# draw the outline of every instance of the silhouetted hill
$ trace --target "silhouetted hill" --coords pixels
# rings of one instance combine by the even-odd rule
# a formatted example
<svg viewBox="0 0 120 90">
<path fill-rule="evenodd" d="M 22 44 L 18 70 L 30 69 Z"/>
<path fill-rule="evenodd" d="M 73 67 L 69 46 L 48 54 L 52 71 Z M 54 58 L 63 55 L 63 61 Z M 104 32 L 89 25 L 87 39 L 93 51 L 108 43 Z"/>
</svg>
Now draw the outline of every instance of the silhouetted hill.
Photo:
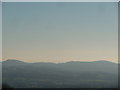
<svg viewBox="0 0 120 90">
<path fill-rule="evenodd" d="M 18 60 L 13 59 L 9 59 L 7 60 L 2 62 L 2 64 L 21 64 L 25 63 L 25 62 Z"/>
<path fill-rule="evenodd" d="M 102 61 L 86 62 L 73 61 L 64 63 L 57 63 L 59 64 L 53 63 L 45 63 L 41 62 L 37 63 L 29 63 L 17 60 L 8 60 L 2 62 L 3 66 L 3 82 L 4 82 L 13 87 L 17 87 L 40 88 L 52 88 L 50 87 L 57 88 L 65 88 L 69 87 L 74 88 L 95 88 L 113 87 L 117 87 L 118 81 L 118 64 L 106 61 Z"/>
</svg>

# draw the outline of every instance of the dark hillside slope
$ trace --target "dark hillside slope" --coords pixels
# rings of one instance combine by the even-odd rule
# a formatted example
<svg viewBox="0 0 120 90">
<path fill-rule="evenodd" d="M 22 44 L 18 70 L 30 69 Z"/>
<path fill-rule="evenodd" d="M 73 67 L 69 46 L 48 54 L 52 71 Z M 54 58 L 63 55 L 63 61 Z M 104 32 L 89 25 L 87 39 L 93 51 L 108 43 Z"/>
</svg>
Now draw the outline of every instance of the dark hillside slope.
<svg viewBox="0 0 120 90">
<path fill-rule="evenodd" d="M 3 62 L 2 61 L 3 71 L 3 82 L 13 87 L 22 88 L 110 88 L 117 87 L 118 81 L 118 65 L 115 63 L 104 61 L 86 62 L 75 62 L 57 63 L 59 64 L 51 63 L 28 63 L 17 60 L 8 60 Z"/>
</svg>

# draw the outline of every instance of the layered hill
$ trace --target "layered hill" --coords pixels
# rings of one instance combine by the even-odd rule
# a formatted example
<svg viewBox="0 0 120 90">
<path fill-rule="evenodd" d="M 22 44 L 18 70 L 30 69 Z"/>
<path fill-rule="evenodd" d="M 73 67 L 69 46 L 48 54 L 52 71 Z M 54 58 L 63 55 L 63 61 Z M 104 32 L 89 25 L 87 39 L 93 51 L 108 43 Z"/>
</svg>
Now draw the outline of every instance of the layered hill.
<svg viewBox="0 0 120 90">
<path fill-rule="evenodd" d="M 106 61 L 101 60 L 103 61 L 85 62 L 74 61 L 63 63 L 46 63 L 42 62 L 34 63 L 29 63 L 17 60 L 7 60 L 2 62 L 3 78 L 3 82 L 8 84 L 12 86 L 12 87 L 21 88 L 110 88 L 114 87 L 113 88 L 118 86 L 118 64 Z"/>
</svg>

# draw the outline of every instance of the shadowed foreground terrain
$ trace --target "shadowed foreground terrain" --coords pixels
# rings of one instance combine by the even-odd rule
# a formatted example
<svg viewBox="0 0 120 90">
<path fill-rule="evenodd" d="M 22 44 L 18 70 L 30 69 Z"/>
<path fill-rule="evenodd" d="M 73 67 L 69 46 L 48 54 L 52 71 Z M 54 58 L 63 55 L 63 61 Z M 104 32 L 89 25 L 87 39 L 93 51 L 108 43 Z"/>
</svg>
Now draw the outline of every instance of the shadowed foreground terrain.
<svg viewBox="0 0 120 90">
<path fill-rule="evenodd" d="M 14 90 L 14 88 L 4 83 L 3 85 L 2 83 L 2 90 Z"/>
<path fill-rule="evenodd" d="M 118 86 L 118 64 L 106 61 L 102 61 L 86 62 L 71 62 L 61 63 L 55 64 L 57 63 L 28 63 L 17 60 L 8 60 L 2 62 L 3 78 L 3 83 L 5 83 L 15 88 L 117 88 Z"/>
</svg>

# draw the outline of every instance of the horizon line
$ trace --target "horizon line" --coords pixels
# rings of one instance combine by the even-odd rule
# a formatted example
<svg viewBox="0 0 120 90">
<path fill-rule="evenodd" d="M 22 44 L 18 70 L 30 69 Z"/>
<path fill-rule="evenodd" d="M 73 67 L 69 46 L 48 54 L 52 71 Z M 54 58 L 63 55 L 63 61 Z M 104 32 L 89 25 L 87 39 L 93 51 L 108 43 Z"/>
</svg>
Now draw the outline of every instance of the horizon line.
<svg viewBox="0 0 120 90">
<path fill-rule="evenodd" d="M 80 63 L 85 62 L 97 62 L 101 61 L 105 62 L 109 62 L 117 64 L 120 62 L 116 62 L 105 60 L 101 60 L 89 61 L 77 61 L 79 60 L 74 61 L 70 60 L 72 61 L 68 61 L 62 62 L 64 61 L 60 62 L 55 62 L 49 61 L 51 62 L 46 61 L 42 61 L 30 62 L 22 60 L 14 59 L 5 59 L 7 60 L 2 60 L 1 62 L 8 61 L 8 60 L 12 60 L 19 61 L 27 63 L 53 63 L 57 64 L 62 63 L 75 62 L 82 62 Z"/>
</svg>

